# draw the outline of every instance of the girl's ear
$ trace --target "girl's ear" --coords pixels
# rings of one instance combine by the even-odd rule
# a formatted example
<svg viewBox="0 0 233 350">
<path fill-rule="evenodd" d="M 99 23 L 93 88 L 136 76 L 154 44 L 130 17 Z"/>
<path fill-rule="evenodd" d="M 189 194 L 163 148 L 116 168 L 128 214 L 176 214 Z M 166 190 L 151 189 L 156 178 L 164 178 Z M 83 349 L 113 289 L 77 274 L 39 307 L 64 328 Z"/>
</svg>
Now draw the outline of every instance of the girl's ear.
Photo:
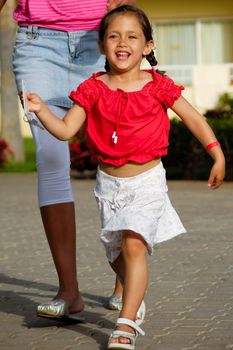
<svg viewBox="0 0 233 350">
<path fill-rule="evenodd" d="M 152 50 L 153 50 L 154 46 L 154 42 L 153 40 L 149 40 L 145 45 L 143 52 L 144 57 L 145 56 L 149 55 Z"/>
<path fill-rule="evenodd" d="M 98 43 L 99 49 L 101 54 L 105 54 L 103 42 L 99 40 L 98 39 Z"/>
</svg>

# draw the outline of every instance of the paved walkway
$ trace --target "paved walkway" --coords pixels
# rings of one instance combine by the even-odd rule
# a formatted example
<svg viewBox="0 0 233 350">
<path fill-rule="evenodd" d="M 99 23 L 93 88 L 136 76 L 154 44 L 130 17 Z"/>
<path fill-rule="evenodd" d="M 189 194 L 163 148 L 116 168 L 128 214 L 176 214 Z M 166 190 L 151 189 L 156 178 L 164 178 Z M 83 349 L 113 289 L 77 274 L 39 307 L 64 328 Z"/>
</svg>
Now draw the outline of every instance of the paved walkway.
<svg viewBox="0 0 233 350">
<path fill-rule="evenodd" d="M 94 199 L 92 194 L 93 180 L 74 180 L 73 184 L 77 203 L 78 255 L 77 263 L 79 279 L 83 295 L 86 302 L 86 309 L 83 313 L 87 323 L 79 324 L 65 324 L 35 317 L 35 304 L 51 299 L 56 291 L 57 279 L 43 231 L 36 203 L 36 174 L 0 174 L 0 264 L 1 268 L 0 281 L 0 350 L 79 350 L 104 350 L 110 332 L 117 317 L 117 313 L 106 309 L 106 301 L 112 290 L 113 275 L 105 261 L 103 249 L 98 240 L 99 222 Z M 226 350 L 233 349 L 233 183 L 226 183 L 219 191 L 210 191 L 204 182 L 169 182 L 170 197 L 188 231 L 187 234 L 162 244 L 150 260 L 150 283 L 146 297 L 147 315 L 143 327 L 146 332 L 146 337 L 138 337 L 137 350 Z"/>
</svg>

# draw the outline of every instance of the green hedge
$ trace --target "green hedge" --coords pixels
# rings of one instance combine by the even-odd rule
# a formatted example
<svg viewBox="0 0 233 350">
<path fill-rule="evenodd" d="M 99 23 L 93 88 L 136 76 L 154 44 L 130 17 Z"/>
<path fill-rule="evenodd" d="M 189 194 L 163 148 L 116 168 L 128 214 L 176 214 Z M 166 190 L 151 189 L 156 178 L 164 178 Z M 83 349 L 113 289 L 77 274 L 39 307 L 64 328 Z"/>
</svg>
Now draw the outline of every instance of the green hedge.
<svg viewBox="0 0 233 350">
<path fill-rule="evenodd" d="M 208 154 L 200 143 L 193 136 L 184 124 L 178 120 L 175 119 L 171 120 L 170 140 L 169 151 L 167 156 L 162 159 L 167 172 L 167 179 L 185 179 L 208 180 L 210 169 L 213 163 L 212 159 Z M 233 179 L 233 119 L 208 119 L 208 123 L 213 129 L 221 145 L 226 158 L 226 175 L 225 180 L 232 181 Z"/>
</svg>

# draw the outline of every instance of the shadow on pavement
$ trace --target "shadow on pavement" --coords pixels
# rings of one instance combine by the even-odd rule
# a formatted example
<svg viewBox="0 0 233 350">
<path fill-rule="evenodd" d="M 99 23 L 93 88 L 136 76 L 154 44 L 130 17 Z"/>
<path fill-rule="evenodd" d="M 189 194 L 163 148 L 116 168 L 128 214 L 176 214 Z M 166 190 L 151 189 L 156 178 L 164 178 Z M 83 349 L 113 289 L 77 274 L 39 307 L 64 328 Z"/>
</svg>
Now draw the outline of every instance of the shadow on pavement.
<svg viewBox="0 0 233 350">
<path fill-rule="evenodd" d="M 12 291 L 10 288 L 4 291 L 0 291 L 0 312 L 17 315 L 23 318 L 22 326 L 28 328 L 42 328 L 57 327 L 68 328 L 85 336 L 90 337 L 96 341 L 100 346 L 100 350 L 105 349 L 109 335 L 101 330 L 101 328 L 110 329 L 114 329 L 114 322 L 105 319 L 105 315 L 97 312 L 85 310 L 79 314 L 85 319 L 85 323 L 70 322 L 64 322 L 57 320 L 37 317 L 35 312 L 37 303 L 32 300 L 35 297 L 41 296 L 41 294 L 38 290 L 53 292 L 48 298 L 52 298 L 57 289 L 55 286 L 44 283 L 27 280 L 8 276 L 4 274 L 0 274 L 0 282 L 1 284 L 24 287 L 26 290 L 18 291 Z M 108 298 L 86 293 L 81 293 L 85 301 L 86 307 L 103 307 L 105 306 Z M 31 290 L 35 288 L 35 292 Z"/>
</svg>

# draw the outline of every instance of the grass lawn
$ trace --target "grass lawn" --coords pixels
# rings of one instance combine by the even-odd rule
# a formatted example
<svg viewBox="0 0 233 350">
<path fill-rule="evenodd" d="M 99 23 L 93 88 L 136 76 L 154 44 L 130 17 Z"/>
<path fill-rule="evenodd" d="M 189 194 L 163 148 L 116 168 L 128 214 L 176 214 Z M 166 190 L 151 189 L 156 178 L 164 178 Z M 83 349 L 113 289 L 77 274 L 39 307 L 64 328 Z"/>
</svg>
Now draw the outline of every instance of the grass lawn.
<svg viewBox="0 0 233 350">
<path fill-rule="evenodd" d="M 10 162 L 5 163 L 3 168 L 0 168 L 0 173 L 13 172 L 32 172 L 36 171 L 35 152 L 35 147 L 33 139 L 29 137 L 25 137 L 27 138 L 24 138 L 25 161 L 20 163 Z"/>
</svg>

